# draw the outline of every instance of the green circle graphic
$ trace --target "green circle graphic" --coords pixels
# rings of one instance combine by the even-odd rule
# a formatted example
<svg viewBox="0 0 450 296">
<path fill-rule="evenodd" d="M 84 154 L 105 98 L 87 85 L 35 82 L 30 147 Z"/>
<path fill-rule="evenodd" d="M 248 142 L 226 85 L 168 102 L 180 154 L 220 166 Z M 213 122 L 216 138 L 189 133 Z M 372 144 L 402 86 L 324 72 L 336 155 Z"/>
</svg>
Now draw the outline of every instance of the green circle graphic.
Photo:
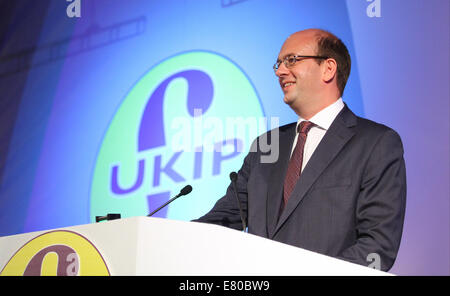
<svg viewBox="0 0 450 296">
<path fill-rule="evenodd" d="M 96 161 L 90 191 L 90 219 L 95 222 L 95 217 L 109 213 L 121 213 L 122 217 L 141 216 L 148 214 L 151 197 L 162 193 L 172 196 L 188 183 L 194 188 L 190 195 L 180 198 L 168 207 L 166 218 L 189 221 L 206 213 L 225 192 L 229 180 L 228 173 L 239 169 L 254 137 L 267 129 L 261 124 L 264 113 L 256 91 L 249 79 L 241 69 L 230 60 L 218 54 L 205 51 L 192 51 L 179 54 L 163 61 L 150 69 L 131 89 L 116 112 L 104 136 Z M 187 107 L 188 82 L 183 77 L 172 79 L 165 90 L 162 109 L 163 115 L 163 131 L 166 141 L 166 145 L 138 152 L 138 134 L 144 110 L 152 94 L 158 86 L 170 76 L 188 70 L 198 70 L 208 75 L 212 82 L 213 90 L 212 101 L 208 109 L 199 111 L 201 116 L 193 117 Z M 231 136 L 243 144 L 241 152 L 233 154 L 233 146 L 225 145 L 221 151 L 211 151 L 214 144 L 230 139 L 232 122 L 241 124 L 237 135 Z M 132 191 L 120 194 L 113 192 L 112 187 L 113 167 L 117 169 L 117 184 L 122 188 L 133 188 L 138 179 L 139 165 L 142 165 L 142 183 Z M 175 180 L 163 170 L 174 170 L 183 180 Z M 177 151 L 174 143 L 185 142 L 183 150 Z M 151 124 L 146 128 L 153 130 Z"/>
</svg>

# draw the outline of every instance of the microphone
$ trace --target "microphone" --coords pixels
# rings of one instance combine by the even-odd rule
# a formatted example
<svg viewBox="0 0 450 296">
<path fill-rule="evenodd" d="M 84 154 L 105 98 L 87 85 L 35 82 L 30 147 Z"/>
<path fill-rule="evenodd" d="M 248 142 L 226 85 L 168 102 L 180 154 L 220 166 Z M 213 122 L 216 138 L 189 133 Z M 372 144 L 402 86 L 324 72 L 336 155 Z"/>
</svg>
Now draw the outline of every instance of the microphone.
<svg viewBox="0 0 450 296">
<path fill-rule="evenodd" d="M 191 185 L 187 185 L 183 188 L 182 188 L 180 192 L 174 197 L 169 200 L 165 203 L 149 214 L 146 216 L 150 217 L 160 210 L 173 201 L 179 197 L 182 196 L 189 194 L 192 190 L 192 186 Z"/>
<path fill-rule="evenodd" d="M 238 178 L 238 174 L 235 172 L 231 172 L 230 175 L 230 179 L 232 183 L 233 191 L 236 198 L 239 210 L 240 216 L 242 222 L 243 228 L 244 233 L 247 227 L 245 220 L 243 211 L 241 205 L 238 195 L 237 191 L 236 184 Z"/>
<path fill-rule="evenodd" d="M 119 219 L 121 218 L 121 214 L 115 213 L 109 213 L 105 216 L 96 216 L 96 222 L 100 222 L 106 220 L 108 221 L 112 220 Z"/>
</svg>

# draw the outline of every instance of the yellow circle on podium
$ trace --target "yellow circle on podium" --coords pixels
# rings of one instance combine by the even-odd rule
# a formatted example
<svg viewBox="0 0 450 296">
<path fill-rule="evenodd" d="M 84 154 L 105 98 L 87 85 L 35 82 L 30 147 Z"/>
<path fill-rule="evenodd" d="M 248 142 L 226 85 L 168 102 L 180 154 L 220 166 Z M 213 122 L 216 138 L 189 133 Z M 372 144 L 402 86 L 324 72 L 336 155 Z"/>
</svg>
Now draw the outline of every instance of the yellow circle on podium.
<svg viewBox="0 0 450 296">
<path fill-rule="evenodd" d="M 87 239 L 81 235 L 71 231 L 61 230 L 56 230 L 42 234 L 34 238 L 21 247 L 12 257 L 0 273 L 1 276 L 42 275 L 79 275 L 106 276 L 110 275 L 108 268 L 102 256 L 95 246 Z"/>
</svg>

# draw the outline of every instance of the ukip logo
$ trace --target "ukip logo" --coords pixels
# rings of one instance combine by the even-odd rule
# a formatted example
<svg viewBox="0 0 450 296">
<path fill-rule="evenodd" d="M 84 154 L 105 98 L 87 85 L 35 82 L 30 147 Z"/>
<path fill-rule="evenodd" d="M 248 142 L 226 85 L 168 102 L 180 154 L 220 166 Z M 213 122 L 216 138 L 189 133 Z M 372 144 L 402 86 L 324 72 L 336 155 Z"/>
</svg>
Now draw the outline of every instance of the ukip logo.
<svg viewBox="0 0 450 296">
<path fill-rule="evenodd" d="M 184 220 L 196 218 L 207 212 L 224 193 L 229 180 L 228 173 L 239 169 L 250 144 L 257 134 L 265 131 L 266 125 L 259 124 L 259 128 L 249 127 L 250 134 L 245 137 L 228 132 L 234 128 L 228 128 L 227 132 L 222 132 L 223 123 L 230 118 L 264 118 L 262 106 L 255 90 L 249 79 L 237 65 L 228 59 L 215 53 L 203 51 L 191 51 L 174 56 L 163 61 L 148 71 L 135 85 L 127 95 L 116 112 L 104 136 L 97 158 L 90 190 L 90 219 L 95 222 L 95 216 L 117 211 L 125 217 L 145 215 L 166 201 L 186 184 L 193 184 L 194 190 L 190 196 L 179 200 L 159 212 L 155 216 Z"/>
</svg>

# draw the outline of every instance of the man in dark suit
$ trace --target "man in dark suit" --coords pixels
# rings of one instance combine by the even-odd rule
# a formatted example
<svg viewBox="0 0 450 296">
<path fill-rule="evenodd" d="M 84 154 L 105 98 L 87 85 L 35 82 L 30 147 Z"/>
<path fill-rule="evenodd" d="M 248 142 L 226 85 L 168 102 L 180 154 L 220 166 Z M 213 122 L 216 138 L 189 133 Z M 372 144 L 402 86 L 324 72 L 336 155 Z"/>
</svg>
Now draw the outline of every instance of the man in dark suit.
<svg viewBox="0 0 450 296">
<path fill-rule="evenodd" d="M 368 266 L 375 259 L 380 259 L 380 270 L 389 270 L 394 263 L 400 243 L 403 225 L 406 199 L 406 178 L 401 139 L 395 131 L 383 125 L 356 116 L 342 101 L 342 96 L 350 71 L 350 58 L 346 46 L 335 35 L 322 30 L 310 29 L 292 34 L 283 44 L 274 68 L 284 95 L 284 100 L 299 117 L 298 122 L 279 127 L 257 138 L 238 173 L 236 186 L 249 232 L 264 237 L 359 264 Z M 218 224 L 237 229 L 243 228 L 233 188 L 230 184 L 225 195 L 218 201 L 210 212 L 196 221 Z M 259 143 L 264 140 L 279 149 L 279 157 L 273 162 L 262 161 L 265 154 Z"/>
</svg>

